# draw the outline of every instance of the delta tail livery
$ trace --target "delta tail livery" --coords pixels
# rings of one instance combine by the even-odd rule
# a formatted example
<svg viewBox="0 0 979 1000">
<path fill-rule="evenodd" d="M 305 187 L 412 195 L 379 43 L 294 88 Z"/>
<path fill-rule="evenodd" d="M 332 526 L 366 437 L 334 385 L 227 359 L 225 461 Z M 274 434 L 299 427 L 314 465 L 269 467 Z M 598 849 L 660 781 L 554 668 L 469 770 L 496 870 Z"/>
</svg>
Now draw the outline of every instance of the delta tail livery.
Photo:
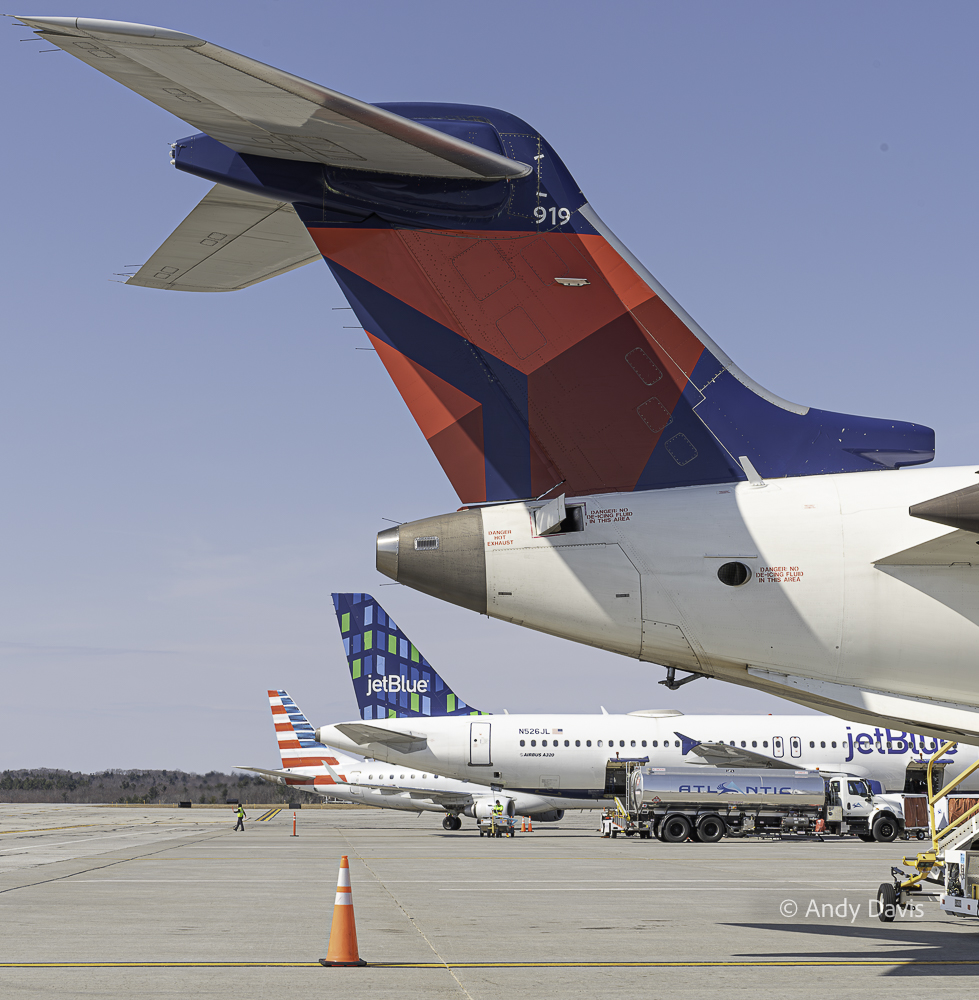
<svg viewBox="0 0 979 1000">
<path fill-rule="evenodd" d="M 884 791 L 923 791 L 926 761 L 941 746 L 936 738 L 878 727 L 864 729 L 826 716 L 732 716 L 714 715 L 684 716 L 676 710 L 649 710 L 620 715 L 483 714 L 477 719 L 440 716 L 406 705 L 392 711 L 384 694 L 357 681 L 374 676 L 377 660 L 346 653 L 363 721 L 320 727 L 315 736 L 323 743 L 391 762 L 497 785 L 509 794 L 543 793 L 568 807 L 595 808 L 608 805 L 620 772 L 609 761 L 647 757 L 651 766 L 672 768 L 700 764 L 728 768 L 810 770 L 848 774 L 879 782 Z M 354 649 L 351 632 L 355 618 L 343 618 L 343 607 L 370 607 L 370 621 L 375 631 L 374 645 L 387 646 L 387 635 L 396 634 L 415 649 L 403 632 L 376 631 L 378 620 L 391 621 L 369 594 L 333 594 L 345 650 Z M 976 748 L 960 745 L 935 766 L 948 782 L 976 759 Z M 448 686 L 420 654 L 432 683 Z M 974 775 L 962 788 L 979 788 L 979 775 Z"/>
<path fill-rule="evenodd" d="M 376 760 L 363 760 L 339 754 L 317 742 L 311 725 L 286 690 L 269 690 L 268 694 L 282 765 L 280 770 L 238 765 L 238 769 L 259 773 L 274 781 L 343 801 L 417 813 L 428 811 L 443 814 L 443 828 L 456 831 L 462 827 L 462 815 L 478 819 L 488 818 L 500 794 L 498 790 L 465 779 L 458 780 L 419 770 L 410 763 L 404 767 L 391 766 Z M 535 794 L 513 795 L 504 796 L 510 814 L 527 815 L 544 822 L 560 820 L 564 815 L 551 799 Z"/>
<path fill-rule="evenodd" d="M 755 687 L 876 727 L 979 740 L 979 547 L 979 487 L 975 468 L 909 469 L 934 459 L 934 433 L 919 424 L 825 411 L 785 401 L 762 388 L 736 367 L 602 222 L 555 151 L 535 129 L 506 111 L 455 104 L 368 104 L 177 30 L 74 17 L 25 17 L 20 19 L 49 42 L 178 116 L 200 131 L 172 144 L 173 165 L 215 186 L 127 283 L 173 291 L 230 292 L 323 257 L 466 508 L 382 531 L 377 538 L 377 569 L 400 583 L 483 614 L 653 663 Z M 51 67 L 70 93 L 68 66 Z"/>
</svg>

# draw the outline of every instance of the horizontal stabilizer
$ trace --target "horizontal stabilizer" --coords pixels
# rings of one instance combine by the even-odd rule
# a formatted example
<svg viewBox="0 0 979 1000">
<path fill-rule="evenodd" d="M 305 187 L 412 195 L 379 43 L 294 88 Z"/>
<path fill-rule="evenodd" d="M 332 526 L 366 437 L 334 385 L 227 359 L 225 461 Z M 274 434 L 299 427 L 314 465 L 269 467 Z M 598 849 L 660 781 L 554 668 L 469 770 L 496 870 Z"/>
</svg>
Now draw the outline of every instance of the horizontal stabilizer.
<svg viewBox="0 0 979 1000">
<path fill-rule="evenodd" d="M 218 292 L 238 290 L 320 259 L 320 253 L 290 204 L 276 201 L 216 184 L 162 245 L 127 283 L 151 288 L 200 292 Z"/>
<path fill-rule="evenodd" d="M 531 167 L 401 116 L 347 96 L 190 35 L 164 28 L 116 21 L 67 17 L 17 17 L 48 41 L 240 153 L 374 171 L 417 176 L 487 179 L 517 178 L 531 174 Z"/>
<path fill-rule="evenodd" d="M 373 743 L 389 747 L 400 752 L 409 753 L 424 749 L 427 745 L 427 737 L 423 735 L 398 732 L 359 723 L 342 723 L 333 727 L 354 742 L 361 746 Z"/>
<path fill-rule="evenodd" d="M 964 530 L 955 530 L 920 544 L 887 556 L 875 561 L 875 566 L 952 566 L 958 564 L 979 564 L 979 539 L 974 531 Z"/>
</svg>

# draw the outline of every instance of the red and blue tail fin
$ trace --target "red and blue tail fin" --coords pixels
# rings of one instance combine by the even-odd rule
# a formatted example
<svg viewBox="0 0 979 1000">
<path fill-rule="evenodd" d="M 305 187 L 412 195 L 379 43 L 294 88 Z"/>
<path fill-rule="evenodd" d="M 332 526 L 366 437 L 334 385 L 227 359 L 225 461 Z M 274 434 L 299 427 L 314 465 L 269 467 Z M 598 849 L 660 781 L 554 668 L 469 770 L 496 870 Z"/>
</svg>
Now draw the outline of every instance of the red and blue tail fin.
<svg viewBox="0 0 979 1000">
<path fill-rule="evenodd" d="M 761 388 L 736 367 L 602 223 L 557 155 L 534 129 L 512 116 L 492 109 L 441 105 L 388 105 L 388 109 L 536 166 L 531 177 L 478 184 L 407 184 L 396 196 L 389 185 L 362 179 L 342 190 L 376 213 L 354 224 L 296 207 L 463 503 L 536 497 L 559 485 L 568 496 L 744 480 L 743 455 L 764 478 L 883 469 L 928 462 L 934 457 L 934 432 L 919 425 L 829 412 L 788 403 Z"/>
<path fill-rule="evenodd" d="M 373 597 L 362 593 L 333 593 L 333 602 L 362 719 L 484 714 L 466 703 L 455 694 Z"/>
<path fill-rule="evenodd" d="M 132 280 L 167 289 L 232 290 L 308 262 L 313 252 L 303 226 L 329 266 L 459 496 L 465 503 L 539 497 L 559 486 L 567 496 L 742 481 L 748 468 L 767 478 L 885 469 L 928 462 L 934 457 L 934 432 L 916 424 L 829 412 L 789 403 L 762 389 L 736 367 L 602 223 L 557 154 L 536 130 L 511 114 L 489 108 L 449 104 L 370 105 L 180 32 L 134 24 L 59 17 L 24 19 L 40 36 L 205 131 L 172 145 L 176 168 L 262 199 L 207 198 Z M 248 231 L 266 239 L 227 239 Z M 221 240 L 199 238 L 219 226 Z"/>
<path fill-rule="evenodd" d="M 334 767 L 338 765 L 338 760 L 333 751 L 316 741 L 314 729 L 286 690 L 267 690 L 283 769 L 306 768 L 323 768 L 324 763 Z"/>
</svg>

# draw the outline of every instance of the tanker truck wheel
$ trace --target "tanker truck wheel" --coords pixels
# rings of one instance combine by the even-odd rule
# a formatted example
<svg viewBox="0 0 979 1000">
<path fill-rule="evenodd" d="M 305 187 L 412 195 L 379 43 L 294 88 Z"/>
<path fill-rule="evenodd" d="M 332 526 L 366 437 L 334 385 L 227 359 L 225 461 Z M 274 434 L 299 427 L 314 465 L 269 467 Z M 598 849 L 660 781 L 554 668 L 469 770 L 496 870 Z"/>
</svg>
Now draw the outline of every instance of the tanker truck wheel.
<svg viewBox="0 0 979 1000">
<path fill-rule="evenodd" d="M 662 824 L 662 838 L 665 842 L 672 843 L 681 843 L 685 841 L 689 838 L 691 831 L 691 825 L 685 816 L 677 814 L 667 817 Z"/>
<path fill-rule="evenodd" d="M 897 897 L 893 884 L 889 883 L 884 883 L 879 886 L 877 894 L 878 914 L 880 922 L 893 922 L 895 918 L 895 913 Z"/>
<path fill-rule="evenodd" d="M 889 843 L 894 841 L 898 834 L 898 826 L 896 821 L 892 817 L 886 816 L 880 816 L 875 821 L 872 828 L 873 841 L 884 843 Z"/>
<path fill-rule="evenodd" d="M 725 825 L 723 820 L 719 816 L 709 815 L 701 818 L 697 826 L 697 833 L 701 842 L 708 843 L 715 843 L 721 840 L 725 832 Z"/>
</svg>

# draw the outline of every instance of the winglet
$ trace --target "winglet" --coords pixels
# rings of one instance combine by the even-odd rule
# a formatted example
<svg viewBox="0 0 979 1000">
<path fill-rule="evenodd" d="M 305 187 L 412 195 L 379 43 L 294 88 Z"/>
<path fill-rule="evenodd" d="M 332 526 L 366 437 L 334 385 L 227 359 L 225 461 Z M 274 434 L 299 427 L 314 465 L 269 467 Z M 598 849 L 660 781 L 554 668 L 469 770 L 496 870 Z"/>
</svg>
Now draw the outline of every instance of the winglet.
<svg viewBox="0 0 979 1000">
<path fill-rule="evenodd" d="M 701 744 L 702 741 L 693 739 L 678 732 L 674 733 L 681 741 L 681 755 L 685 756 L 693 749 Z"/>
</svg>

